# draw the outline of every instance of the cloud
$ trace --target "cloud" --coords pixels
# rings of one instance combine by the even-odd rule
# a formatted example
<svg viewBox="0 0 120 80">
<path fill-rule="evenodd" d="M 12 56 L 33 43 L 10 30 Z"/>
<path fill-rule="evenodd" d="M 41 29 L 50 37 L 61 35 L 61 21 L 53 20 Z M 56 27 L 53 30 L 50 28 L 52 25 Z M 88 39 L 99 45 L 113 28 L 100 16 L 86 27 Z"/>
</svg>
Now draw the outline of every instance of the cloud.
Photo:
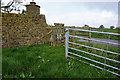
<svg viewBox="0 0 120 80">
<path fill-rule="evenodd" d="M 90 11 L 81 12 L 77 13 L 73 13 L 65 14 L 57 16 L 52 16 L 48 17 L 48 20 L 52 22 L 50 23 L 60 22 L 61 23 L 65 23 L 63 24 L 68 25 L 83 26 L 85 24 L 87 24 L 91 26 L 92 27 L 99 27 L 102 23 L 106 28 L 110 28 L 108 27 L 112 25 L 116 26 L 117 24 L 117 15 L 111 12 L 106 11 L 96 12 L 92 11 L 88 10 Z"/>
<path fill-rule="evenodd" d="M 40 14 L 46 14 L 47 13 L 45 9 L 43 8 L 40 9 Z"/>
</svg>

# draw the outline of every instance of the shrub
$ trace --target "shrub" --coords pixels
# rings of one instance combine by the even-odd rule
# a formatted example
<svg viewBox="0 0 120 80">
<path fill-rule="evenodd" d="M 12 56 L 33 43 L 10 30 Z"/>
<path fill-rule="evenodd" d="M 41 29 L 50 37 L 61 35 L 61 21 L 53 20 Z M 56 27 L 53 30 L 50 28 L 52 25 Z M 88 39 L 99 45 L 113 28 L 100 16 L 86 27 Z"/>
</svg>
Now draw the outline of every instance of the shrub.
<svg viewBox="0 0 120 80">
<path fill-rule="evenodd" d="M 110 29 L 114 29 L 114 26 L 110 26 Z"/>
<path fill-rule="evenodd" d="M 99 28 L 101 29 L 106 28 L 102 25 L 101 24 Z"/>
</svg>

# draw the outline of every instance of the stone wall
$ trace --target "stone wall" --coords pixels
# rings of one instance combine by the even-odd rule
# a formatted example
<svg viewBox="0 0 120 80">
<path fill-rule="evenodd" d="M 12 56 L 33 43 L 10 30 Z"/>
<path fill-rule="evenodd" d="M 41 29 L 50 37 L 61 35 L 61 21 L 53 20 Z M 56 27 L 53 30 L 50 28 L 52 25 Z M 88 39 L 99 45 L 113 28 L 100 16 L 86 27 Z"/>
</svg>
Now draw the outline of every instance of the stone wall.
<svg viewBox="0 0 120 80">
<path fill-rule="evenodd" d="M 5 48 L 16 46 L 20 46 L 25 45 L 27 46 L 32 45 L 43 44 L 49 40 L 49 34 L 45 34 L 49 32 L 49 29 L 45 28 L 47 27 L 45 16 L 46 15 L 37 15 L 31 16 L 23 14 L 18 14 L 12 13 L 8 14 L 6 13 L 2 13 L 2 47 Z"/>
</svg>

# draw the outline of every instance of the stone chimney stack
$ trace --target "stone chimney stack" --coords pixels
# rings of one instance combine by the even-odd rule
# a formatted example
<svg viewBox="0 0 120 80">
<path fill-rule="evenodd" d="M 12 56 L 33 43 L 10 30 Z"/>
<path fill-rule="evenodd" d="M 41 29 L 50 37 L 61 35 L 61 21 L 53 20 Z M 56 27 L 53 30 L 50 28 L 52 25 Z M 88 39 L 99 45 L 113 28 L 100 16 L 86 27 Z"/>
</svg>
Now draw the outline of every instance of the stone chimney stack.
<svg viewBox="0 0 120 80">
<path fill-rule="evenodd" d="M 40 6 L 35 4 L 37 3 L 35 2 L 30 2 L 30 4 L 24 6 L 26 6 L 26 14 L 33 15 L 39 15 L 40 13 Z"/>
</svg>

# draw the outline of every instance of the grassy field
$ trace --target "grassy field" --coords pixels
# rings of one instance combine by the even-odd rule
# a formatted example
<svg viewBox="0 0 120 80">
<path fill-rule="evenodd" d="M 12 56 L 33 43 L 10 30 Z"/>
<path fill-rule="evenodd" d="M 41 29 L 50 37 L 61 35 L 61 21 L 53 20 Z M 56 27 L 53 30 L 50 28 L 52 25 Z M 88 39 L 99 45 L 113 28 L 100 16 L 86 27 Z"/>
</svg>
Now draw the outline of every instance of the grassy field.
<svg viewBox="0 0 120 80">
<path fill-rule="evenodd" d="M 95 33 L 91 33 L 91 37 L 94 38 L 101 38 L 108 39 L 108 35 L 106 34 Z M 105 32 L 118 33 L 120 33 L 120 30 L 118 29 L 94 29 L 94 31 L 98 31 L 102 32 L 100 31 Z M 120 40 L 120 36 L 112 35 L 110 35 L 110 39 L 115 40 Z M 84 33 L 82 34 L 76 34 L 79 36 L 89 36 L 87 34 L 89 33 L 87 32 L 80 31 L 76 33 L 78 33 L 81 32 L 79 33 Z M 92 28 L 92 30 L 93 30 L 93 29 Z"/>
<path fill-rule="evenodd" d="M 107 32 L 116 33 L 120 33 L 120 30 L 118 29 L 94 29 L 97 31 Z M 102 34 L 92 33 L 92 37 L 95 38 L 103 38 L 108 39 L 108 35 L 104 34 Z M 116 40 L 120 40 L 120 36 L 118 36 L 110 35 L 110 39 Z"/>
<path fill-rule="evenodd" d="M 98 31 L 109 32 L 116 33 L 120 33 L 120 29 L 100 29 L 98 28 L 93 30 Z"/>
<path fill-rule="evenodd" d="M 56 46 L 52 47 L 47 44 L 43 45 L 33 46 L 26 47 L 22 46 L 20 47 L 16 47 L 3 49 L 3 57 L 2 55 L 3 61 L 2 60 L 3 70 L 3 78 L 117 78 L 116 76 L 109 73 L 108 72 L 99 70 L 93 67 L 88 65 L 81 62 L 80 62 L 70 59 L 67 60 L 65 57 L 65 48 L 62 46 Z"/>
</svg>

